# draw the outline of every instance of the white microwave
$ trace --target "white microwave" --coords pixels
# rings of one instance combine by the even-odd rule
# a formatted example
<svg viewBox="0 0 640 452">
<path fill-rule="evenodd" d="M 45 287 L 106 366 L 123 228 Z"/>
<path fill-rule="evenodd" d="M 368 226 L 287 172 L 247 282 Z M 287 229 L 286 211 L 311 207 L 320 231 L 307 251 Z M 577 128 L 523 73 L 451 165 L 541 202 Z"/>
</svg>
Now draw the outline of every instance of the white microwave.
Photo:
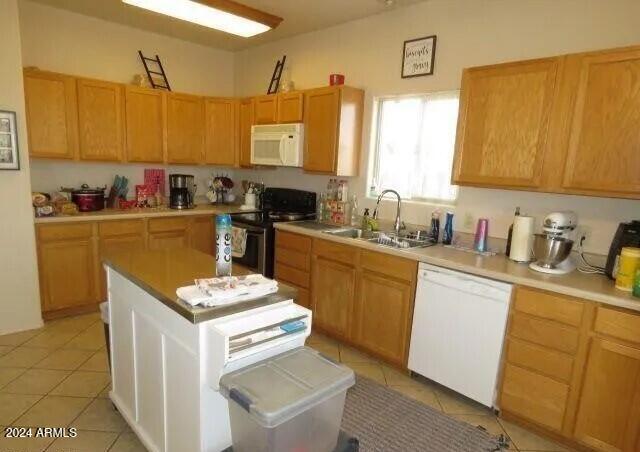
<svg viewBox="0 0 640 452">
<path fill-rule="evenodd" d="M 251 163 L 257 165 L 300 167 L 302 166 L 304 141 L 303 124 L 298 123 L 294 124 L 260 125 L 252 125 L 251 134 Z"/>
</svg>

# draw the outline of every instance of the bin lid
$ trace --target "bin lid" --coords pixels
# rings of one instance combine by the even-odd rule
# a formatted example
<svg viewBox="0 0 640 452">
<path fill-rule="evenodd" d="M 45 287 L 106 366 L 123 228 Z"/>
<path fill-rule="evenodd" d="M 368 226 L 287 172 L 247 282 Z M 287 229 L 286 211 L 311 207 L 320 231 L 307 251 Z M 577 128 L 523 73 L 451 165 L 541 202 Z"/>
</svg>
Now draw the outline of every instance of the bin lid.
<svg viewBox="0 0 640 452">
<path fill-rule="evenodd" d="M 347 367 L 336 363 L 309 347 L 299 347 L 222 376 L 220 383 L 221 393 L 232 403 L 236 403 L 244 409 L 261 425 L 268 428 L 274 427 L 288 420 L 354 385 L 356 380 L 353 371 Z"/>
</svg>

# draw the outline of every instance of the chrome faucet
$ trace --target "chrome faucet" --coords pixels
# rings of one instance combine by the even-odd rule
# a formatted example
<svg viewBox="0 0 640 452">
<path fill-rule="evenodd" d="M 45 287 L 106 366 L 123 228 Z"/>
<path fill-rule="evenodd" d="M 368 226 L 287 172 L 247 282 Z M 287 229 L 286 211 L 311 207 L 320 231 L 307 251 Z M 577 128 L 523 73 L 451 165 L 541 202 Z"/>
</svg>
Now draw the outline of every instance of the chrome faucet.
<svg viewBox="0 0 640 452">
<path fill-rule="evenodd" d="M 396 195 L 397 199 L 397 209 L 396 216 L 394 224 L 394 230 L 397 236 L 400 236 L 400 231 L 402 224 L 400 217 L 401 213 L 401 197 L 397 191 L 391 189 L 387 189 L 382 191 L 377 200 L 376 206 L 373 213 L 372 218 L 377 220 L 379 205 L 384 195 L 388 193 L 392 193 Z"/>
</svg>

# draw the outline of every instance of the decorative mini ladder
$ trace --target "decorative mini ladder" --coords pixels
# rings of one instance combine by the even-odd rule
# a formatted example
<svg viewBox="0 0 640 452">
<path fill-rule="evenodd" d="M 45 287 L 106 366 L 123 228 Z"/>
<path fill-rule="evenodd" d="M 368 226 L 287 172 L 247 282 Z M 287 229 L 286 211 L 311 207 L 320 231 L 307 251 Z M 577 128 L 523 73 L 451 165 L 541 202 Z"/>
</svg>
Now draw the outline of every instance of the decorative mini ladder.
<svg viewBox="0 0 640 452">
<path fill-rule="evenodd" d="M 268 90 L 267 94 L 273 94 L 277 93 L 286 59 L 286 55 L 284 55 L 281 61 L 279 59 L 276 63 L 270 84 Z"/>
<path fill-rule="evenodd" d="M 149 81 L 151 85 L 154 89 L 166 89 L 167 91 L 171 91 L 171 89 L 162 64 L 158 55 L 155 56 L 155 58 L 149 58 L 144 56 L 140 49 L 138 52 L 143 64 L 148 77 Z M 164 84 L 159 84 L 154 80 L 153 75 L 157 75 L 162 77 Z M 159 70 L 151 70 L 149 67 L 148 62 L 155 63 Z"/>
</svg>

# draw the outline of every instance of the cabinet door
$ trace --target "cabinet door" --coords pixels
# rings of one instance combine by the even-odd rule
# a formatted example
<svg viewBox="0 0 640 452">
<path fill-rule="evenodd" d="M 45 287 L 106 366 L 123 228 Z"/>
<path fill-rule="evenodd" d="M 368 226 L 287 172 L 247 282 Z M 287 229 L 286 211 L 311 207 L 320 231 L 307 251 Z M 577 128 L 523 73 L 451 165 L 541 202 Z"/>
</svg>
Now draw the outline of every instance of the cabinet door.
<svg viewBox="0 0 640 452">
<path fill-rule="evenodd" d="M 359 274 L 356 301 L 356 317 L 355 321 L 356 329 L 356 342 L 376 354 L 400 365 L 406 364 L 410 331 L 413 294 L 412 284 L 395 280 L 373 272 L 363 271 Z"/>
<path fill-rule="evenodd" d="M 288 123 L 303 122 L 303 116 L 304 94 L 300 91 L 296 92 L 282 93 L 278 94 L 278 104 L 277 111 L 278 123 Z"/>
<path fill-rule="evenodd" d="M 156 90 L 127 86 L 125 90 L 126 120 L 126 156 L 128 162 L 153 162 L 160 163 L 164 162 L 165 146 L 165 97 L 163 92 Z"/>
<path fill-rule="evenodd" d="M 506 187 L 539 187 L 541 183 L 544 157 L 549 147 L 548 138 L 550 118 L 556 95 L 560 58 L 551 58 L 540 60 L 505 64 L 494 66 L 468 69 L 463 72 L 461 98 L 453 176 L 453 181 L 458 184 Z"/>
<path fill-rule="evenodd" d="M 204 140 L 204 106 L 203 99 L 199 97 L 181 94 L 169 93 L 167 97 L 167 162 L 172 163 L 197 164 L 203 160 Z"/>
<path fill-rule="evenodd" d="M 24 80 L 26 117 L 29 145 L 29 153 L 31 157 L 37 157 L 71 159 L 76 156 L 78 144 L 76 83 L 74 78 L 65 75 L 36 71 L 24 71 Z"/>
<path fill-rule="evenodd" d="M 194 217 L 191 221 L 189 232 L 189 241 L 190 247 L 197 250 L 210 255 L 215 255 L 215 246 L 214 242 L 215 234 L 215 228 L 214 217 L 206 216 Z"/>
<path fill-rule="evenodd" d="M 89 237 L 39 243 L 39 265 L 43 310 L 45 312 L 98 303 L 98 294 L 96 269 L 97 257 L 95 252 L 93 240 Z"/>
<path fill-rule="evenodd" d="M 255 98 L 255 102 L 254 106 L 255 110 L 254 116 L 255 124 L 273 124 L 277 122 L 277 95 L 273 94 L 271 95 L 259 96 Z"/>
<path fill-rule="evenodd" d="M 124 110 L 122 85 L 114 83 L 84 79 L 79 79 L 77 83 L 78 97 L 78 117 L 79 129 L 80 159 L 85 160 L 108 161 L 118 161 L 122 160 L 124 141 L 124 121 L 123 114 Z"/>
<path fill-rule="evenodd" d="M 242 167 L 251 167 L 251 128 L 254 124 L 254 100 L 250 98 L 241 100 L 239 104 L 239 123 L 238 127 L 239 145 L 239 165 Z"/>
<path fill-rule="evenodd" d="M 303 168 L 308 171 L 327 173 L 332 173 L 336 170 L 337 158 L 338 127 L 340 108 L 340 90 L 331 87 L 311 90 L 305 94 L 305 134 L 306 148 L 304 159 Z"/>
<path fill-rule="evenodd" d="M 575 430 L 575 436 L 578 441 L 599 450 L 629 452 L 637 451 L 636 447 L 640 430 L 640 349 L 625 346 L 600 338 L 594 338 L 591 344 L 578 411 Z"/>
<path fill-rule="evenodd" d="M 587 190 L 637 198 L 640 197 L 640 135 L 637 130 L 640 119 L 640 50 L 636 48 L 632 50 L 623 50 L 581 55 L 570 58 L 569 63 L 575 63 L 577 69 L 574 73 L 574 85 L 577 86 L 570 125 L 568 149 L 563 186 L 568 189 Z"/>
<path fill-rule="evenodd" d="M 209 164 L 225 166 L 235 166 L 237 159 L 237 135 L 236 122 L 237 101 L 230 98 L 210 98 L 205 101 L 206 123 L 205 163 Z"/>
<path fill-rule="evenodd" d="M 349 337 L 355 291 L 356 272 L 353 267 L 314 256 L 313 269 L 313 299 L 314 321 L 320 328 L 338 337 L 344 338 Z"/>
</svg>

